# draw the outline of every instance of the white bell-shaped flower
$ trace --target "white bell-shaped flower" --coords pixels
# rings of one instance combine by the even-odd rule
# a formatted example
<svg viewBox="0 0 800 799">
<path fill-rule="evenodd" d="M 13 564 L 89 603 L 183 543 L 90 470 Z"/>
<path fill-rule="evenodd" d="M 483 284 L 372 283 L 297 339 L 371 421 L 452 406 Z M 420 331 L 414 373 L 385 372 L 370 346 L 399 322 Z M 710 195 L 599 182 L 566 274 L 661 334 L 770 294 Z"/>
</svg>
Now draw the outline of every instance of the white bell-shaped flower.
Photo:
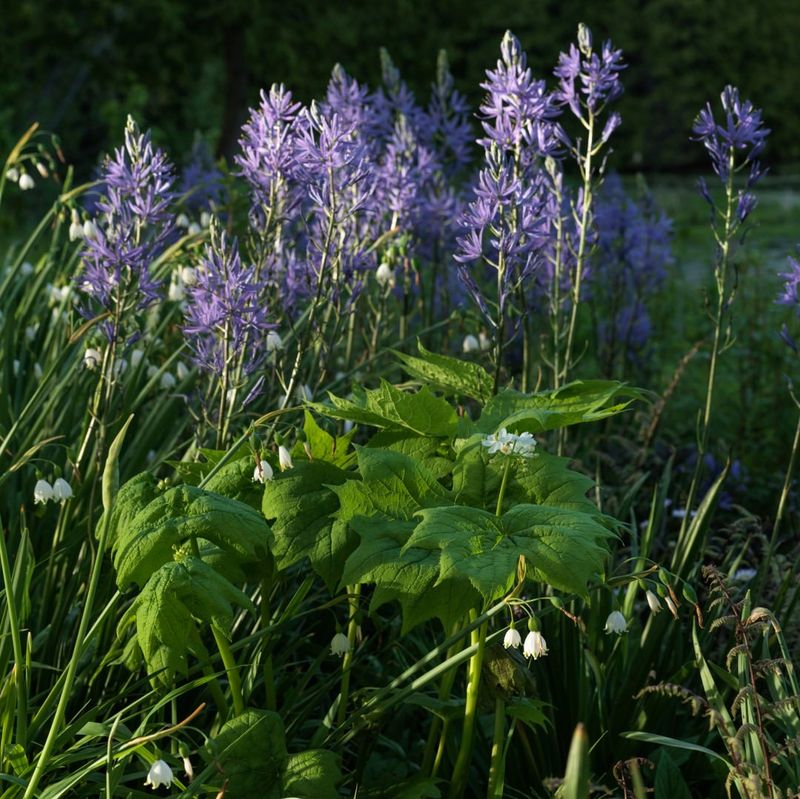
<svg viewBox="0 0 800 799">
<path fill-rule="evenodd" d="M 287 447 L 283 445 L 280 445 L 278 451 L 279 462 L 281 470 L 284 471 L 293 468 L 293 461 L 290 453 Z"/>
<path fill-rule="evenodd" d="M 662 610 L 662 606 L 658 596 L 651 590 L 647 590 L 645 595 L 647 603 L 652 613 L 656 614 Z"/>
<path fill-rule="evenodd" d="M 83 238 L 84 234 L 83 229 L 77 209 L 72 209 L 71 222 L 68 233 L 70 241 L 75 241 Z"/>
<path fill-rule="evenodd" d="M 350 652 L 351 648 L 348 637 L 340 632 L 333 636 L 331 643 L 331 654 L 341 657 Z"/>
<path fill-rule="evenodd" d="M 162 786 L 169 788 L 173 779 L 173 773 L 169 765 L 164 761 L 160 759 L 153 763 L 149 771 L 145 785 L 154 788 L 158 788 Z"/>
<path fill-rule="evenodd" d="M 462 352 L 465 354 L 470 354 L 480 350 L 480 344 L 477 338 L 473 334 L 468 334 L 464 339 L 462 345 Z"/>
<path fill-rule="evenodd" d="M 521 633 L 513 627 L 510 627 L 505 634 L 503 641 L 503 645 L 505 649 L 511 648 L 518 649 L 522 642 Z"/>
<path fill-rule="evenodd" d="M 275 330 L 271 330 L 267 333 L 265 346 L 267 353 L 272 353 L 281 350 L 283 347 L 283 343 L 280 335 Z"/>
<path fill-rule="evenodd" d="M 273 479 L 273 469 L 267 460 L 261 460 L 254 470 L 253 476 L 253 480 L 262 484 Z"/>
<path fill-rule="evenodd" d="M 20 175 L 18 183 L 20 189 L 24 191 L 33 189 L 35 185 L 35 182 L 30 174 L 24 173 Z"/>
<path fill-rule="evenodd" d="M 99 350 L 92 348 L 87 348 L 83 357 L 83 363 L 86 368 L 92 371 L 99 367 L 102 361 L 102 354 Z"/>
<path fill-rule="evenodd" d="M 34 491 L 34 504 L 44 504 L 54 498 L 54 492 L 53 487 L 47 480 L 41 479 L 35 484 Z"/>
<path fill-rule="evenodd" d="M 63 503 L 73 497 L 73 492 L 69 483 L 63 478 L 59 477 L 54 481 L 52 489 L 53 491 L 53 499 L 58 502 Z"/>
<path fill-rule="evenodd" d="M 548 648 L 545 640 L 542 634 L 537 631 L 529 631 L 525 639 L 523 649 L 523 654 L 527 657 L 531 657 L 535 660 L 548 654 Z"/>
<path fill-rule="evenodd" d="M 627 632 L 627 622 L 623 614 L 620 611 L 616 610 L 610 613 L 605 624 L 605 632 L 610 633 L 622 634 Z"/>
<path fill-rule="evenodd" d="M 382 262 L 377 269 L 375 273 L 375 277 L 377 282 L 382 288 L 393 287 L 395 283 L 395 275 L 388 263 Z"/>
</svg>

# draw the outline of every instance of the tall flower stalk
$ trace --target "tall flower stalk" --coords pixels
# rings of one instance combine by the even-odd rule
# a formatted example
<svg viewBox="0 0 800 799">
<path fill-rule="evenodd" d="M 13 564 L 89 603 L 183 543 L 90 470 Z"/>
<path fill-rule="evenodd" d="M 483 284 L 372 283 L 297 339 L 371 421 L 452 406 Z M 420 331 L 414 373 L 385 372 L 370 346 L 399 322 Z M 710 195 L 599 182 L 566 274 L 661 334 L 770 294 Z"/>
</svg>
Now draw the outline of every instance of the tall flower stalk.
<svg viewBox="0 0 800 799">
<path fill-rule="evenodd" d="M 731 309 L 735 294 L 736 280 L 732 258 L 737 236 L 756 204 L 756 197 L 750 190 L 765 173 L 756 157 L 763 151 L 769 131 L 764 127 L 760 110 L 746 100 L 741 100 L 738 89 L 727 85 L 720 96 L 725 120 L 717 123 L 709 103 L 700 111 L 693 128 L 696 140 L 703 143 L 710 156 L 713 169 L 723 187 L 724 196 L 721 205 L 714 200 L 704 180 L 700 181 L 700 191 L 712 211 L 712 230 L 717 244 L 714 271 L 715 302 L 710 313 L 714 325 L 704 406 L 699 421 L 697 459 L 688 494 L 676 552 L 680 552 L 695 500 L 705 454 L 708 448 L 719 357 L 731 342 Z M 735 190 L 735 175 L 748 169 L 745 189 Z"/>
</svg>

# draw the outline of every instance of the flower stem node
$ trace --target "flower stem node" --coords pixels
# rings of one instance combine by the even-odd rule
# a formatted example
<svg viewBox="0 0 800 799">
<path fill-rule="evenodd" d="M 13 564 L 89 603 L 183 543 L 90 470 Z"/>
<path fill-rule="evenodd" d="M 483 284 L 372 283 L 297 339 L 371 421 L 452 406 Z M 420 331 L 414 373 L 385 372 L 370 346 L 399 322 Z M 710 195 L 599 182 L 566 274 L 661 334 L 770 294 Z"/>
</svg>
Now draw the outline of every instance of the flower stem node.
<svg viewBox="0 0 800 799">
<path fill-rule="evenodd" d="M 331 643 L 331 654 L 341 657 L 350 652 L 351 646 L 348 637 L 340 632 L 333 636 Z"/>
<path fill-rule="evenodd" d="M 145 785 L 155 789 L 164 786 L 169 788 L 173 779 L 173 772 L 167 763 L 160 759 L 153 763 L 149 771 Z"/>
<path fill-rule="evenodd" d="M 610 612 L 605 625 L 605 632 L 610 633 L 622 634 L 628 631 L 627 622 L 623 614 L 619 611 L 615 611 Z"/>
</svg>

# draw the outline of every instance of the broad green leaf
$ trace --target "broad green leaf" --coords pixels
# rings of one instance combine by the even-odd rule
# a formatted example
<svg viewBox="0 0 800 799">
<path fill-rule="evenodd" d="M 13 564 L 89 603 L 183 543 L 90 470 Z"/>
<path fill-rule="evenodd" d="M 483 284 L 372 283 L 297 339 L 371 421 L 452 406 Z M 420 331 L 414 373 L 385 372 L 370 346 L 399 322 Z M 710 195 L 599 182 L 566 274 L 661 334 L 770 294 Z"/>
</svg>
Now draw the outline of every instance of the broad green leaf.
<svg viewBox="0 0 800 799">
<path fill-rule="evenodd" d="M 466 396 L 485 403 L 492 397 L 494 385 L 491 376 L 478 364 L 447 356 L 439 355 L 426 350 L 421 343 L 417 343 L 421 358 L 393 350 L 393 354 L 401 360 L 409 374 L 421 382 L 449 396 Z"/>
<path fill-rule="evenodd" d="M 213 569 L 195 556 L 190 555 L 163 565 L 151 575 L 120 623 L 120 630 L 135 621 L 137 643 L 147 664 L 148 672 L 155 683 L 168 686 L 172 683 L 174 674 L 187 674 L 187 660 L 189 652 L 201 655 L 205 653 L 195 621 L 212 624 L 227 635 L 232 621 L 232 604 L 253 609 L 248 597 Z"/>
<path fill-rule="evenodd" d="M 440 568 L 438 552 L 405 546 L 417 523 L 412 520 L 399 520 L 376 514 L 373 518 L 357 517 L 349 522 L 361 539 L 360 544 L 347 560 L 342 577 L 342 584 L 374 583 L 375 587 L 370 604 L 370 613 L 393 600 L 401 605 L 403 634 L 429 618 L 439 618 L 447 631 L 466 611 L 480 603 L 479 596 L 466 579 L 445 580 L 438 583 Z"/>
<path fill-rule="evenodd" d="M 283 776 L 283 796 L 299 799 L 338 799 L 339 795 L 336 785 L 342 781 L 342 775 L 339 768 L 337 755 L 327 750 L 308 750 L 289 756 Z"/>
<path fill-rule="evenodd" d="M 449 448 L 439 439 L 420 436 L 408 431 L 380 430 L 367 441 L 366 447 L 399 452 L 411 458 L 430 472 L 439 480 L 449 474 L 453 468 L 453 463 L 449 456 Z"/>
<path fill-rule="evenodd" d="M 550 723 L 543 709 L 548 705 L 541 701 L 527 697 L 521 696 L 508 698 L 505 705 L 505 712 L 508 717 L 521 720 L 532 728 L 538 727 L 547 729 L 550 725 Z"/>
<path fill-rule="evenodd" d="M 249 710 L 225 723 L 215 738 L 208 744 L 208 748 L 220 771 L 220 783 L 227 783 L 226 795 L 243 799 L 279 799 L 286 795 L 282 789 L 283 775 L 289 761 L 285 739 L 284 728 L 280 717 L 275 712 L 259 710 Z"/>
<path fill-rule="evenodd" d="M 309 406 L 324 416 L 349 420 L 383 429 L 408 430 L 418 434 L 436 437 L 450 437 L 457 430 L 458 418 L 453 407 L 443 399 L 435 396 L 425 386 L 415 393 L 403 391 L 382 380 L 379 388 L 366 390 L 357 386 L 353 388 L 353 399 L 349 400 L 329 394 L 330 405 L 312 402 Z"/>
<path fill-rule="evenodd" d="M 343 469 L 349 468 L 355 460 L 355 454 L 351 448 L 352 439 L 355 434 L 355 429 L 341 437 L 334 437 L 320 427 L 316 422 L 312 414 L 306 409 L 304 420 L 304 431 L 307 444 L 311 454 L 311 459 L 325 461 Z M 304 458 L 308 457 L 306 449 L 299 441 L 292 450 L 293 456 Z"/>
<path fill-rule="evenodd" d="M 431 550 L 441 550 L 439 582 L 467 578 L 488 602 L 511 589 L 516 573 L 517 562 L 521 556 L 525 558 L 529 576 L 563 590 L 586 596 L 586 584 L 602 567 L 607 550 L 599 543 L 612 534 L 593 516 L 580 512 L 539 505 L 521 504 L 499 517 L 481 509 L 468 507 L 439 507 L 422 509 L 415 514 L 422 519 L 405 546 Z"/>
<path fill-rule="evenodd" d="M 514 432 L 526 432 L 536 433 L 580 423 L 596 421 L 622 412 L 635 400 L 645 398 L 644 393 L 616 381 L 592 380 L 573 382 L 559 389 L 532 394 L 526 394 L 510 389 L 503 390 L 487 402 L 477 423 L 477 431 L 488 434 L 505 427 Z"/>
<path fill-rule="evenodd" d="M 552 506 L 599 515 L 595 506 L 586 496 L 587 491 L 594 485 L 591 479 L 569 468 L 569 459 L 555 456 L 545 452 L 538 452 L 533 458 L 514 457 L 505 494 L 505 508 L 517 503 L 523 503 Z M 486 448 L 481 445 L 482 436 L 477 435 L 470 438 L 459 450 L 453 470 L 453 492 L 458 502 L 494 511 L 508 456 L 501 454 L 488 457 Z"/>
<path fill-rule="evenodd" d="M 244 503 L 215 494 L 193 486 L 184 486 L 172 488 L 149 502 L 137 512 L 125 516 L 121 521 L 113 547 L 118 587 L 125 588 L 132 582 L 142 586 L 156 569 L 172 559 L 174 549 L 191 538 L 205 539 L 240 558 L 242 562 L 257 561 L 265 556 L 267 551 L 267 525 L 260 513 Z"/>
<path fill-rule="evenodd" d="M 659 759 L 655 777 L 655 799 L 691 799 L 691 793 L 678 767 L 670 757 L 665 749 L 659 753 Z"/>
<path fill-rule="evenodd" d="M 221 495 L 242 502 L 260 512 L 262 502 L 263 486 L 253 479 L 255 464 L 248 458 L 239 458 L 228 463 L 224 466 L 204 485 L 203 490 Z M 211 468 L 206 464 L 206 470 Z"/>
<path fill-rule="evenodd" d="M 334 515 L 339 508 L 338 486 L 349 483 L 354 475 L 324 461 L 299 461 L 292 469 L 278 475 L 264 486 L 263 511 L 265 518 L 274 520 L 269 533 L 270 548 L 275 558 L 278 568 L 282 570 L 307 557 L 315 571 L 332 591 L 337 585 L 344 561 L 357 543 L 357 539 L 344 523 L 335 520 Z"/>
<path fill-rule="evenodd" d="M 157 483 L 155 478 L 150 472 L 142 472 L 132 478 L 119 488 L 111 513 L 110 526 L 108 534 L 108 548 L 114 548 L 120 532 L 121 522 L 130 519 L 141 509 L 158 496 Z M 102 517 L 97 526 L 97 531 L 102 530 Z"/>
</svg>

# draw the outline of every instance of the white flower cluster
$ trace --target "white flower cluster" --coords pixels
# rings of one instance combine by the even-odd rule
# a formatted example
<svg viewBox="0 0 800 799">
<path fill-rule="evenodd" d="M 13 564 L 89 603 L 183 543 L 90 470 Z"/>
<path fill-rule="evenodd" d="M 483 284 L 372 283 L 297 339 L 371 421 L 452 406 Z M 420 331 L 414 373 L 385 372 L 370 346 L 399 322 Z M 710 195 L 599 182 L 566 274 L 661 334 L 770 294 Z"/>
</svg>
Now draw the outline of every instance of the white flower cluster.
<svg viewBox="0 0 800 799">
<path fill-rule="evenodd" d="M 59 476 L 52 485 L 45 479 L 38 480 L 34 488 L 34 504 L 45 504 L 49 501 L 63 503 L 73 497 L 73 492 L 69 483 L 64 479 Z"/>
<path fill-rule="evenodd" d="M 484 436 L 482 445 L 488 448 L 488 454 L 492 455 L 498 452 L 508 455 L 513 454 L 529 458 L 534 456 L 537 442 L 531 433 L 525 432 L 518 435 L 508 432 L 505 427 L 493 434 Z"/>
<path fill-rule="evenodd" d="M 514 627 L 510 627 L 504 636 L 503 645 L 506 649 L 511 648 L 517 649 L 522 643 L 524 656 L 535 660 L 548 654 L 548 647 L 543 635 L 538 631 L 529 631 L 523 643 L 521 635 Z"/>
</svg>

